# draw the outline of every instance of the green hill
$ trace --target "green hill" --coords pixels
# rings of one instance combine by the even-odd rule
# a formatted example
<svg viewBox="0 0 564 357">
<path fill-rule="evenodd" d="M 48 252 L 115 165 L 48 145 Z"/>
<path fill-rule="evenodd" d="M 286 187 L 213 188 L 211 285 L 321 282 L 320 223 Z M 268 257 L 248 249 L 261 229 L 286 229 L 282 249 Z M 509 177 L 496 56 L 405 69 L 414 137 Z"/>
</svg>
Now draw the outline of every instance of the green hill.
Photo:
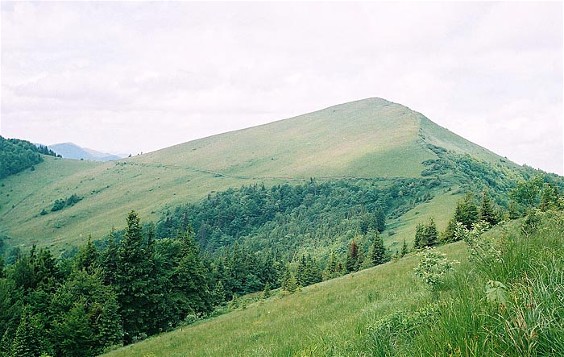
<svg viewBox="0 0 564 357">
<path fill-rule="evenodd" d="M 517 166 L 433 123 L 422 115 L 404 106 L 381 99 L 372 98 L 339 105 L 293 118 L 247 129 L 227 133 L 193 141 L 144 155 L 108 163 L 85 162 L 48 157 L 32 171 L 28 170 L 0 180 L 0 234 L 10 237 L 7 241 L 10 246 L 28 247 L 32 244 L 63 249 L 82 243 L 90 233 L 96 239 L 106 235 L 110 226 L 121 227 L 127 211 L 134 209 L 146 220 L 157 220 L 166 210 L 187 202 L 194 202 L 205 197 L 211 192 L 257 183 L 268 186 L 289 182 L 304 182 L 313 177 L 319 180 L 341 178 L 420 178 L 427 168 L 427 175 L 447 180 L 455 192 L 460 183 L 457 177 L 457 162 L 444 159 L 432 166 L 439 169 L 447 167 L 449 171 L 428 171 L 430 163 L 439 160 L 443 152 L 437 151 L 436 146 L 451 150 L 450 154 L 468 154 L 503 171 L 505 176 L 513 176 Z M 414 227 L 403 227 L 401 220 L 390 224 L 397 232 L 410 234 L 395 236 L 398 240 L 411 237 Z M 437 197 L 426 205 L 447 206 L 451 207 L 458 197 Z M 74 195 L 82 200 L 52 212 L 55 202 L 65 200 Z M 437 217 L 439 225 L 445 225 L 445 218 Z M 466 175 L 466 183 L 473 180 Z"/>
<path fill-rule="evenodd" d="M 514 164 L 438 126 L 420 114 L 381 99 L 365 99 L 265 125 L 206 138 L 140 156 L 109 163 L 88 162 L 41 156 L 41 164 L 23 166 L 0 181 L 0 255 L 0 300 L 0 355 L 40 354 L 93 356 L 117 345 L 132 345 L 116 351 L 115 355 L 166 356 L 185 355 L 560 355 L 564 351 L 562 297 L 557 287 L 562 285 L 562 219 L 564 179 Z M 438 248 L 462 263 L 445 261 L 431 246 L 464 240 Z M 146 338 L 182 326 L 179 330 L 155 338 Z M 413 246 L 420 254 L 408 254 Z M 14 163 L 19 155 L 8 155 Z"/>
<path fill-rule="evenodd" d="M 397 261 L 307 287 L 291 295 L 280 293 L 268 299 L 258 297 L 226 314 L 184 327 L 108 353 L 106 357 L 135 356 L 350 356 L 494 356 L 556 356 L 564 353 L 564 294 L 563 233 L 564 215 L 553 211 L 539 215 L 532 226 L 530 220 L 512 221 L 466 241 L 472 243 L 459 242 L 440 247 L 448 259 L 460 261 L 438 287 L 430 289 L 414 275 L 414 269 L 422 258 L 420 254 L 411 254 Z"/>
</svg>

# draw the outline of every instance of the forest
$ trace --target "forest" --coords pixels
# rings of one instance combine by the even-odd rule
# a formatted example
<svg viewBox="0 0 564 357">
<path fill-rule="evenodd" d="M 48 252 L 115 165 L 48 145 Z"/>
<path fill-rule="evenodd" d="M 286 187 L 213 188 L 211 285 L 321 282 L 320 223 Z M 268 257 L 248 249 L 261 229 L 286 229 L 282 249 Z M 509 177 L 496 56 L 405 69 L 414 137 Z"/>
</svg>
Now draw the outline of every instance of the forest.
<svg viewBox="0 0 564 357">
<path fill-rule="evenodd" d="M 385 218 L 402 212 L 417 202 L 429 198 L 429 188 L 441 189 L 433 180 L 388 182 L 360 181 L 311 182 L 296 186 L 283 185 L 266 188 L 260 185 L 243 187 L 214 194 L 199 203 L 182 206 L 165 214 L 159 222 L 142 224 L 140 217 L 133 211 L 127 215 L 127 228 L 122 231 L 112 231 L 108 238 L 97 242 L 90 240 L 72 255 L 56 259 L 48 248 L 33 248 L 30 252 L 13 251 L 8 263 L 0 262 L 0 356 L 93 356 L 115 346 L 130 344 L 152 335 L 228 311 L 243 294 L 262 291 L 262 296 L 267 296 L 273 288 L 291 293 L 305 286 L 399 258 L 409 252 L 465 238 L 465 231 L 480 225 L 489 227 L 514 218 L 525 217 L 534 224 L 534 213 L 564 209 L 561 190 L 548 179 L 540 176 L 517 184 L 509 193 L 510 203 L 506 208 L 496 203 L 485 190 L 479 195 L 468 194 L 459 201 L 449 227 L 443 232 L 438 232 L 432 220 L 419 224 L 413 248 L 404 244 L 400 252 L 391 252 L 385 249 L 381 233 L 386 229 Z M 258 238 L 268 230 L 269 224 L 287 226 L 286 231 L 304 229 L 305 235 L 296 237 L 304 241 L 301 246 L 274 240 L 270 249 Z M 315 251 L 307 239 L 307 234 L 334 234 L 351 229 L 354 235 L 336 239 L 337 245 L 327 244 L 330 249 Z M 332 249 L 344 243 L 344 249 Z M 417 189 L 427 183 L 426 190 Z M 221 211 L 230 213 L 222 216 Z"/>
<path fill-rule="evenodd" d="M 41 155 L 58 156 L 46 146 L 32 144 L 28 141 L 17 139 L 6 139 L 0 136 L 0 179 L 17 173 L 30 168 L 34 170 L 34 166 L 44 161 Z"/>
</svg>

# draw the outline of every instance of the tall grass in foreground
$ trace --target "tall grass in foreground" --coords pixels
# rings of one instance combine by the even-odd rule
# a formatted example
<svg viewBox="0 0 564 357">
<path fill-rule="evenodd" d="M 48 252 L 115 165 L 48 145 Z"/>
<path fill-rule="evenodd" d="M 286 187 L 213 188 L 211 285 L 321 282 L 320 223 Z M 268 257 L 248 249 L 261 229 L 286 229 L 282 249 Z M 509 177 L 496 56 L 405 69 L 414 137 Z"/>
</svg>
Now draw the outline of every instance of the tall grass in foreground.
<svg viewBox="0 0 564 357">
<path fill-rule="evenodd" d="M 560 212 L 541 213 L 534 226 L 526 224 L 522 226 L 515 224 L 510 228 L 503 229 L 501 235 L 495 237 L 495 250 L 500 254 L 476 254 L 453 275 L 447 283 L 448 289 L 438 294 L 436 313 L 420 324 L 417 333 L 410 334 L 402 327 L 408 338 L 396 341 L 393 349 L 375 349 L 374 355 L 474 356 L 564 356 L 564 214 Z M 373 336 L 374 342 L 379 338 L 390 336 Z M 487 234 L 482 239 L 490 239 Z M 372 345 L 378 347 L 380 342 Z"/>
<path fill-rule="evenodd" d="M 415 278 L 414 269 L 419 258 L 411 254 L 397 261 L 311 286 L 291 295 L 280 295 L 253 303 L 224 315 L 170 332 L 111 352 L 107 356 L 168 356 L 467 356 L 564 356 L 564 213 L 551 213 L 541 215 L 537 224 L 523 226 L 519 220 L 493 229 L 481 236 L 480 246 L 484 254 L 470 254 L 470 262 L 465 259 L 467 249 L 462 241 L 439 248 L 450 258 L 462 261 L 437 290 L 431 291 Z"/>
</svg>

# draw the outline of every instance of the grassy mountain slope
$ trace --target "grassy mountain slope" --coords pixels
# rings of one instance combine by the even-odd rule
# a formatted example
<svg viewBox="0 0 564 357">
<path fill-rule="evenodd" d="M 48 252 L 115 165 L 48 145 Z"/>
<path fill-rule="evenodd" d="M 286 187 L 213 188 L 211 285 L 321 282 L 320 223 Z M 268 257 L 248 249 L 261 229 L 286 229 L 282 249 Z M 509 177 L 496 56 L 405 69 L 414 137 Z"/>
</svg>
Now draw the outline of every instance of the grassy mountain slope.
<svg viewBox="0 0 564 357">
<path fill-rule="evenodd" d="M 418 177 L 423 167 L 420 162 L 433 156 L 423 150 L 417 140 L 421 117 L 407 108 L 381 99 L 368 99 L 340 105 L 297 117 L 247 129 L 201 139 L 139 157 L 139 163 L 184 164 L 230 176 L 263 178 L 268 177 L 295 178 L 324 177 L 391 177 L 395 176 Z"/>
<path fill-rule="evenodd" d="M 353 356 L 363 352 L 370 356 L 368 329 L 370 324 L 396 311 L 413 311 L 432 300 L 432 294 L 413 276 L 413 269 L 417 263 L 418 257 L 412 254 L 396 262 L 392 262 L 359 272 L 303 288 L 300 292 L 283 297 L 277 296 L 204 322 L 176 330 L 109 353 L 107 357 L 134 356 L 330 356 Z M 441 248 L 452 259 L 464 260 L 465 248 L 461 242 Z"/>
<path fill-rule="evenodd" d="M 432 290 L 414 275 L 414 268 L 423 257 L 414 254 L 373 268 L 307 287 L 291 295 L 282 294 L 241 307 L 224 315 L 181 328 L 108 353 L 107 357 L 134 356 L 415 356 L 560 356 L 564 351 L 564 289 L 563 235 L 564 217 L 562 211 L 536 212 L 526 219 L 507 222 L 479 236 L 468 235 L 467 242 L 458 242 L 438 248 L 450 259 L 460 261 L 441 283 Z"/>
<path fill-rule="evenodd" d="M 197 140 L 144 155 L 108 163 L 85 162 L 48 158 L 33 171 L 29 171 L 1 180 L 0 193 L 0 233 L 12 237 L 8 245 L 29 247 L 33 242 L 41 246 L 52 245 L 60 249 L 83 242 L 90 233 L 96 240 L 109 232 L 110 226 L 121 227 L 125 213 L 134 208 L 147 220 L 156 220 L 162 211 L 176 205 L 201 199 L 210 192 L 259 182 L 267 186 L 287 182 L 304 181 L 310 178 L 403 177 L 420 177 L 426 160 L 437 159 L 437 154 L 430 149 L 428 144 L 440 145 L 461 153 L 469 153 L 490 162 L 500 162 L 500 157 L 436 125 L 421 115 L 404 106 L 381 99 L 372 98 L 339 105 L 286 120 Z M 67 198 L 74 194 L 83 198 L 79 203 L 56 212 L 49 211 L 56 200 Z"/>
</svg>

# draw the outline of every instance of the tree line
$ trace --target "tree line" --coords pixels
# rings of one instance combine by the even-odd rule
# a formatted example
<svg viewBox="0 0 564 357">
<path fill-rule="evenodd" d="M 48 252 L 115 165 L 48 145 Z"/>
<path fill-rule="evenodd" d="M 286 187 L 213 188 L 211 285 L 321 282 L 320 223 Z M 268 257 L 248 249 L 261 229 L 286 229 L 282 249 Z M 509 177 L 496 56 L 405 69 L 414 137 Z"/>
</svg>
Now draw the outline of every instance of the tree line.
<svg viewBox="0 0 564 357">
<path fill-rule="evenodd" d="M 0 179 L 4 178 L 30 168 L 34 170 L 34 166 L 44 161 L 42 155 L 57 156 L 57 154 L 45 146 L 32 144 L 28 141 L 17 139 L 6 139 L 0 136 Z"/>
<path fill-rule="evenodd" d="M 256 251 L 276 250 L 287 259 L 292 259 L 296 254 L 335 250 L 343 254 L 351 240 L 360 232 L 363 236 L 370 230 L 381 232 L 385 229 L 387 218 L 397 217 L 421 202 L 430 200 L 442 186 L 440 180 L 428 179 L 360 180 L 335 180 L 319 182 L 313 179 L 306 183 L 292 186 L 288 184 L 278 185 L 267 188 L 263 185 L 253 185 L 211 194 L 201 202 L 179 206 L 165 213 L 157 224 L 157 236 L 165 237 L 192 225 L 196 238 L 204 251 L 213 253 L 237 243 Z"/>
<path fill-rule="evenodd" d="M 262 291 L 265 297 L 278 288 L 291 292 L 308 285 L 389 261 L 393 256 L 385 247 L 381 232 L 386 229 L 382 217 L 394 215 L 429 197 L 437 185 L 431 180 L 414 180 L 394 182 L 362 181 L 358 184 L 345 181 L 317 183 L 313 180 L 297 187 L 282 185 L 267 189 L 262 184 L 211 195 L 200 204 L 186 205 L 165 216 L 158 224 L 142 224 L 136 212 L 129 212 L 126 230 L 112 232 L 106 240 L 94 243 L 90 240 L 72 256 L 56 259 L 46 247 L 15 255 L 12 264 L 5 265 L 0 259 L 0 356 L 93 356 L 113 346 L 132 343 L 146 337 L 213 314 L 242 295 Z M 509 208 L 501 209 L 484 190 L 479 201 L 470 194 L 458 203 L 453 219 L 456 227 L 476 224 L 480 221 L 496 222 L 525 215 L 529 210 L 564 206 L 559 187 L 544 177 L 518 183 L 511 192 Z M 276 224 L 301 227 L 303 221 L 310 231 L 330 239 L 342 226 L 351 232 L 330 243 L 315 241 L 324 251 L 311 249 L 306 238 L 301 246 L 286 235 L 287 241 L 273 240 L 269 249 L 251 238 Z M 417 248 L 457 239 L 456 229 L 452 239 L 448 230 L 439 234 L 431 221 L 417 228 Z M 210 237 L 202 234 L 202 225 L 223 233 L 223 246 L 210 245 Z M 396 256 L 404 256 L 408 251 L 406 242 Z M 270 210 L 269 219 L 253 216 L 250 212 L 260 215 Z M 248 216 L 234 222 L 238 214 Z"/>
</svg>

